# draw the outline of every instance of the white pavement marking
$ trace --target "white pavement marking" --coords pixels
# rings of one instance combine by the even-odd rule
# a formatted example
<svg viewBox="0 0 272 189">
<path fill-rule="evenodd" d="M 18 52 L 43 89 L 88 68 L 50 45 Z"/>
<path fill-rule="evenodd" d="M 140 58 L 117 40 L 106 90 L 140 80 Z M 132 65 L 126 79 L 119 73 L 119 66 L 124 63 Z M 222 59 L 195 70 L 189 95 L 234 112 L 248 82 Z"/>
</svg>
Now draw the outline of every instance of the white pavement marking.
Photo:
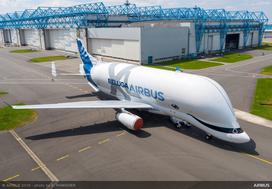
<svg viewBox="0 0 272 189">
<path fill-rule="evenodd" d="M 9 131 L 11 134 L 19 143 L 26 151 L 29 155 L 38 165 L 49 178 L 52 181 L 56 181 L 56 182 L 60 180 L 46 167 L 46 166 L 38 157 L 26 144 L 17 134 L 14 130 L 11 130 Z"/>
<path fill-rule="evenodd" d="M 206 62 L 217 63 L 224 65 L 230 64 L 228 63 L 216 61 L 211 60 L 213 59 L 199 59 L 198 61 Z"/>
<path fill-rule="evenodd" d="M 247 112 L 242 111 L 237 109 L 234 109 L 237 119 L 238 118 L 242 120 L 246 120 L 245 121 L 260 125 L 265 127 L 272 128 L 272 121 L 266 119 L 258 116 L 256 116 Z"/>
</svg>

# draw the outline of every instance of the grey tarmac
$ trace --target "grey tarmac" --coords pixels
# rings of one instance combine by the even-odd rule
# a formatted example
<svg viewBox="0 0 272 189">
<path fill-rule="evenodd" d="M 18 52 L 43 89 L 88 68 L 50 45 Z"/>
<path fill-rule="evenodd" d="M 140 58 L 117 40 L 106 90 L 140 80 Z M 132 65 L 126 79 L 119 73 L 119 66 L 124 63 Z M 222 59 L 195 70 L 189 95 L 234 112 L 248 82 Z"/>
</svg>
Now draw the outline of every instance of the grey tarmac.
<svg viewBox="0 0 272 189">
<path fill-rule="evenodd" d="M 272 129 L 239 120 L 242 127 L 251 136 L 252 141 L 247 144 L 239 145 L 227 143 L 215 139 L 208 141 L 204 140 L 205 133 L 196 128 L 178 130 L 170 123 L 167 117 L 159 116 L 145 112 L 135 112 L 144 119 L 145 125 L 142 131 L 138 132 L 129 131 L 115 120 L 115 110 L 44 110 L 38 111 L 39 117 L 35 122 L 14 130 L 55 176 L 62 181 L 108 181 L 127 180 L 140 181 L 148 180 L 163 181 L 202 180 L 207 181 L 214 180 L 218 181 L 231 180 L 238 181 L 253 180 L 272 181 L 272 158 L 271 143 Z M 54 51 L 44 51 L 32 54 L 12 54 L 8 52 L 11 48 L 0 49 L 0 89 L 10 93 L 2 99 L 11 104 L 22 102 L 27 104 L 48 103 L 103 99 L 104 96 L 93 94 L 89 86 L 83 78 L 63 76 L 52 82 L 51 78 L 50 63 L 34 64 L 27 62 L 31 57 L 45 55 L 57 55 L 62 53 Z M 234 107 L 248 112 L 257 76 L 253 77 L 262 67 L 271 64 L 272 54 L 255 58 L 241 63 L 226 65 L 220 67 L 188 72 L 209 76 L 223 85 L 230 97 Z M 0 180 L 19 180 L 23 181 L 36 180 L 50 180 L 8 131 L 2 132 L 0 136 Z M 78 70 L 79 58 L 56 62 L 57 69 L 61 72 L 74 72 Z"/>
</svg>

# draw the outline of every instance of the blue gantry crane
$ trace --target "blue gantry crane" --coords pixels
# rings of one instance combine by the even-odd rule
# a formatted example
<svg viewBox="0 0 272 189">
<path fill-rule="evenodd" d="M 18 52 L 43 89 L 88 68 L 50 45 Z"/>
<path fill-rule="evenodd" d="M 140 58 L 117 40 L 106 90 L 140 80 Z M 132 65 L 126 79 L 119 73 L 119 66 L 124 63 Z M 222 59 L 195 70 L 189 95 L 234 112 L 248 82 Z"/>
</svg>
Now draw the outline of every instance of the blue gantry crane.
<svg viewBox="0 0 272 189">
<path fill-rule="evenodd" d="M 17 11 L 13 13 L 8 13 L 0 16 L 0 29 L 30 29 L 35 28 L 39 29 L 62 28 L 77 28 L 100 27 L 111 27 L 115 22 L 126 23 L 130 23 L 152 21 L 170 20 L 187 21 L 194 22 L 196 41 L 196 53 L 199 54 L 204 33 L 209 33 L 220 32 L 220 49 L 223 50 L 227 32 L 243 32 L 243 44 L 245 47 L 251 30 L 259 31 L 259 45 L 261 45 L 263 35 L 265 28 L 272 28 L 272 25 L 267 25 L 268 19 L 264 12 L 236 11 L 228 11 L 224 9 L 204 9 L 199 7 L 187 8 L 164 8 L 160 6 L 151 6 L 139 7 L 134 4 L 126 3 L 122 5 L 106 6 L 102 2 L 96 3 L 84 4 L 68 7 L 39 7 L 36 9 L 27 9 L 23 11 Z M 123 19 L 111 19 L 115 17 L 120 17 Z M 220 24 L 211 24 L 215 22 Z"/>
</svg>

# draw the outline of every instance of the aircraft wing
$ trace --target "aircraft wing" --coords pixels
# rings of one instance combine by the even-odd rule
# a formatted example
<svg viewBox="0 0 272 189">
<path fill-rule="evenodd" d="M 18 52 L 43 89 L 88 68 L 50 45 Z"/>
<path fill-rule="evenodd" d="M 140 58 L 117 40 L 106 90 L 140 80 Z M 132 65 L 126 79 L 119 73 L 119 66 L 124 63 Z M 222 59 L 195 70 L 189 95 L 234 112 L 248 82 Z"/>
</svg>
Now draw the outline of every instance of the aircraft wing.
<svg viewBox="0 0 272 189">
<path fill-rule="evenodd" d="M 20 105 L 12 106 L 13 109 L 100 109 L 115 108 L 138 109 L 136 108 L 143 109 L 152 109 L 153 107 L 147 104 L 143 103 L 128 101 L 110 100 L 107 100 L 103 101 L 84 101 L 76 102 L 62 103 L 50 104 L 30 105 Z"/>
</svg>

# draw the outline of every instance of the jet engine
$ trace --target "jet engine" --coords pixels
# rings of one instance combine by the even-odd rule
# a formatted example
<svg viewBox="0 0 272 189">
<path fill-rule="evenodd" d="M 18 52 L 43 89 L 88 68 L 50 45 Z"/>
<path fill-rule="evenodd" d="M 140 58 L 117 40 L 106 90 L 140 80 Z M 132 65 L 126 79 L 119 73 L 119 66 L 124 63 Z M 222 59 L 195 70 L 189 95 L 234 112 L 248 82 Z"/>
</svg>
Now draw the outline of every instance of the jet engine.
<svg viewBox="0 0 272 189">
<path fill-rule="evenodd" d="M 117 113 L 116 115 L 116 119 L 125 126 L 129 129 L 133 130 L 137 131 L 135 130 L 140 130 L 142 128 L 143 124 L 143 119 L 140 117 L 136 115 L 122 112 L 123 113 Z"/>
</svg>

